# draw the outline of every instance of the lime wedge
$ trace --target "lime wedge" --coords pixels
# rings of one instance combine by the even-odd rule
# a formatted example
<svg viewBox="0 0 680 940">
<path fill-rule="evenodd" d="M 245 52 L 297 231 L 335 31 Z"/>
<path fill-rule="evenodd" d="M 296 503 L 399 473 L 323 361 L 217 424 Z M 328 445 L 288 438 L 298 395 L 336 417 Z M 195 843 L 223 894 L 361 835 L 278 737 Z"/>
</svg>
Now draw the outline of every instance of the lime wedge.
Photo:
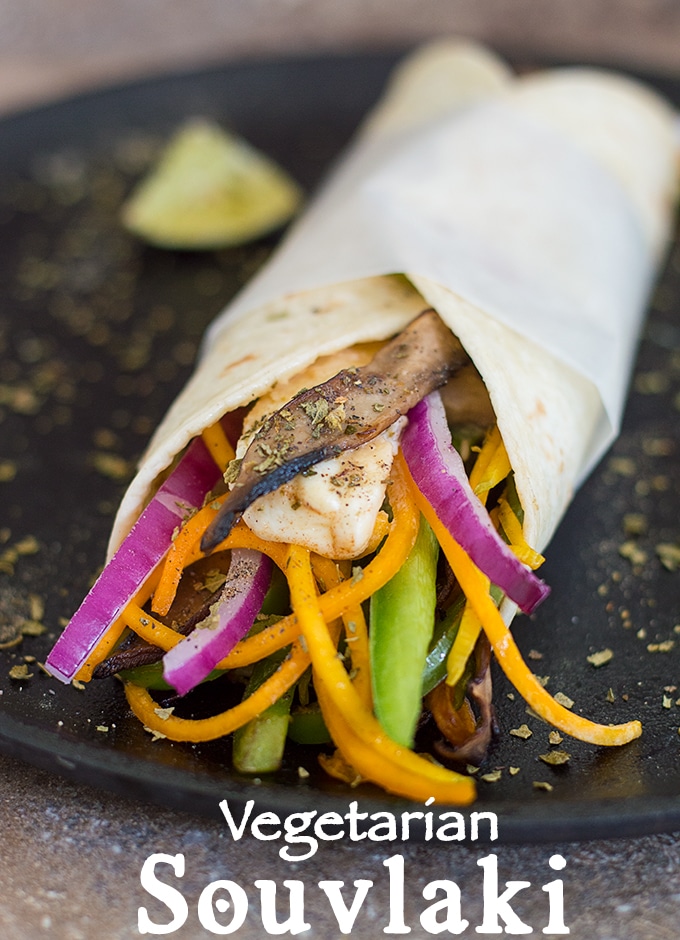
<svg viewBox="0 0 680 940">
<path fill-rule="evenodd" d="M 160 247 L 193 250 L 219 248 L 243 244 L 278 228 L 290 219 L 301 203 L 302 193 L 298 185 L 270 159 L 243 140 L 206 120 L 192 120 L 179 129 L 148 176 L 142 180 L 122 207 L 121 216 L 124 226 L 140 238 Z"/>
</svg>

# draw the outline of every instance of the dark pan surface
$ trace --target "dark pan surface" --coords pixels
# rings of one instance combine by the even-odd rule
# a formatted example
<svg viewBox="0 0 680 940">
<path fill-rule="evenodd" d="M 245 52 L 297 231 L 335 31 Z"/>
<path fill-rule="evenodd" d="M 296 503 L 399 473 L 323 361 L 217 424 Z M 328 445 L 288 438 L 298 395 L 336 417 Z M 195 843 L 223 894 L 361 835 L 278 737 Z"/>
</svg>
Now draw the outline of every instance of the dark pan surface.
<svg viewBox="0 0 680 940">
<path fill-rule="evenodd" d="M 257 783 L 233 773 L 225 743 L 196 747 L 154 741 L 128 713 L 119 684 L 111 679 L 79 691 L 50 679 L 39 669 L 63 620 L 74 611 L 102 560 L 112 516 L 133 465 L 151 431 L 186 380 L 204 327 L 270 252 L 275 238 L 241 249 L 201 255 L 166 253 L 138 245 L 117 227 L 117 207 L 162 140 L 186 115 L 209 115 L 234 128 L 285 165 L 311 191 L 382 88 L 392 58 L 367 57 L 254 64 L 173 77 L 98 93 L 3 121 L 0 131 L 0 642 L 0 749 L 77 780 L 192 812 L 215 815 L 221 798 L 239 804 L 250 798 L 284 813 L 306 808 L 337 809 L 358 797 L 364 810 L 402 810 L 407 805 L 366 786 L 351 792 L 320 775 L 313 751 L 296 750 L 280 773 Z M 554 591 L 535 618 L 516 621 L 517 639 L 553 692 L 567 692 L 578 712 L 609 723 L 640 717 L 644 737 L 623 749 L 607 750 L 565 740 L 561 746 L 572 756 L 566 765 L 551 768 L 539 759 L 550 750 L 547 726 L 528 715 L 501 675 L 495 679 L 502 733 L 480 775 L 503 769 L 497 782 L 480 781 L 478 809 L 498 812 L 502 839 L 526 841 L 632 835 L 680 828 L 680 579 L 677 553 L 680 540 L 680 252 L 674 248 L 646 326 L 622 435 L 576 499 L 551 546 L 543 573 Z M 48 632 L 8 647 L 21 623 L 34 618 L 46 624 Z M 585 657 L 609 647 L 615 655 L 598 669 Z M 534 733 L 527 741 L 508 734 L 526 721 Z M 32 678 L 11 679 L 8 670 L 24 664 Z M 680 86 L 666 81 L 663 90 L 679 101 Z"/>
</svg>

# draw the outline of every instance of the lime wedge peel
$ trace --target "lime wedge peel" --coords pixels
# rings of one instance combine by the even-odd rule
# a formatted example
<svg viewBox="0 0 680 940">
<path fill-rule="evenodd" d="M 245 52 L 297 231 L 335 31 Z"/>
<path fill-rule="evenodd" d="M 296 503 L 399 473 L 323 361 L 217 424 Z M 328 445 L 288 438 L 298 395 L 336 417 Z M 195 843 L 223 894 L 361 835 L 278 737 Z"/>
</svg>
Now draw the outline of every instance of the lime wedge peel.
<svg viewBox="0 0 680 940">
<path fill-rule="evenodd" d="M 180 127 L 167 146 L 156 165 L 138 185 L 121 209 L 122 224 L 136 236 L 159 247 L 194 250 L 222 248 L 247 243 L 280 227 L 294 215 L 302 202 L 302 191 L 290 176 L 265 155 L 240 138 L 205 119 L 193 119 Z"/>
</svg>

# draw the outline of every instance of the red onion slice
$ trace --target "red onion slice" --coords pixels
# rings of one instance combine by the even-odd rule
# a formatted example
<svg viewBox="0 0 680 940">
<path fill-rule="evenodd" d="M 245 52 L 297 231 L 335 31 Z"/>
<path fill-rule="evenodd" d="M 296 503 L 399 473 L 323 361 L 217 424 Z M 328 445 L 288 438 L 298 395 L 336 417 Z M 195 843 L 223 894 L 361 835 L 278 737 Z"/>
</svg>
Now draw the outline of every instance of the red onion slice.
<svg viewBox="0 0 680 940">
<path fill-rule="evenodd" d="M 217 602 L 212 606 L 210 615 L 195 627 L 192 632 L 164 655 L 164 679 L 182 696 L 200 683 L 249 631 L 261 607 L 270 582 L 272 566 L 269 558 L 259 552 L 246 549 L 233 549 L 227 579 Z"/>
<path fill-rule="evenodd" d="M 174 532 L 191 511 L 201 507 L 206 495 L 218 480 L 220 471 L 200 438 L 196 438 L 147 506 L 74 615 L 51 651 L 45 665 L 50 673 L 65 684 L 71 682 L 111 625 L 134 596 L 168 549 Z"/>
<path fill-rule="evenodd" d="M 549 593 L 550 588 L 522 564 L 494 528 L 488 514 L 471 488 L 460 456 L 453 446 L 441 397 L 438 391 L 430 394 L 408 412 L 408 424 L 401 437 L 401 446 L 412 477 L 423 495 L 432 506 L 441 522 L 480 570 L 526 613 L 531 613 Z"/>
</svg>

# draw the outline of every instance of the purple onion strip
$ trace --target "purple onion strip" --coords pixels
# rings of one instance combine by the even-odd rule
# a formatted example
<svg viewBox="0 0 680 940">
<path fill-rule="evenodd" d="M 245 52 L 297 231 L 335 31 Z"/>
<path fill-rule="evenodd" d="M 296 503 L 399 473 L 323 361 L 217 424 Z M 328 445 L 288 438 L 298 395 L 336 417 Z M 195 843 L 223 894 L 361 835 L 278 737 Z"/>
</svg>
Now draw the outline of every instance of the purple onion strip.
<svg viewBox="0 0 680 940">
<path fill-rule="evenodd" d="M 256 551 L 247 549 L 233 549 L 226 582 L 208 617 L 196 626 L 192 632 L 163 656 L 163 675 L 166 682 L 174 687 L 180 695 L 184 695 L 201 682 L 250 630 L 261 607 L 271 579 L 272 564 L 268 557 Z"/>
<path fill-rule="evenodd" d="M 412 477 L 423 495 L 432 506 L 438 518 L 479 569 L 526 613 L 531 613 L 549 593 L 549 587 L 529 570 L 516 556 L 495 530 L 487 512 L 471 488 L 461 457 L 452 445 L 443 404 L 439 392 L 432 392 L 408 412 L 408 424 L 401 437 L 401 446 Z"/>
<path fill-rule="evenodd" d="M 86 661 L 111 625 L 138 591 L 170 546 L 173 533 L 191 512 L 201 507 L 205 497 L 219 477 L 219 470 L 201 438 L 195 438 L 182 458 L 147 506 L 76 612 L 50 652 L 45 665 L 51 674 L 64 683 L 70 683 Z"/>
</svg>

